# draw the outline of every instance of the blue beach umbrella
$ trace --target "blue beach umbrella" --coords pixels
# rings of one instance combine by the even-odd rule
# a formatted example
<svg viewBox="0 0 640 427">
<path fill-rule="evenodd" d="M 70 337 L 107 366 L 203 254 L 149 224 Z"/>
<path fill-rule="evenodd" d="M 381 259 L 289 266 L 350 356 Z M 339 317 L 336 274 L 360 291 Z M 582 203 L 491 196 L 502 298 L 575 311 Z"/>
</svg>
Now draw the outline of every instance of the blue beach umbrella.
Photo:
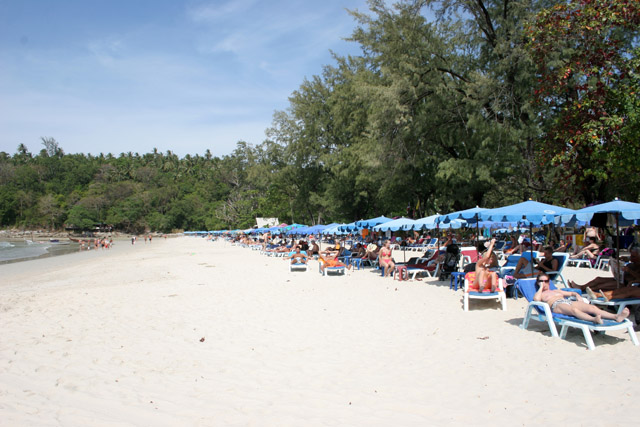
<svg viewBox="0 0 640 427">
<path fill-rule="evenodd" d="M 355 226 L 359 229 L 370 229 L 380 224 L 386 223 L 387 222 L 392 221 L 392 218 L 388 218 L 384 216 L 379 216 L 379 217 L 363 220 L 357 221 L 355 222 Z"/>
<path fill-rule="evenodd" d="M 332 226 L 329 226 L 321 231 L 321 234 L 326 235 L 338 234 L 338 235 L 346 233 L 341 230 L 342 225 L 343 226 L 347 224 L 336 224 Z"/>
<path fill-rule="evenodd" d="M 389 221 L 375 226 L 371 229 L 376 232 L 381 231 L 387 231 L 410 230 L 414 225 L 416 221 L 405 217 Z"/>
<path fill-rule="evenodd" d="M 323 230 L 329 226 L 327 225 L 316 225 L 314 226 L 308 227 L 305 232 L 306 235 L 317 234 L 321 232 Z"/>
<path fill-rule="evenodd" d="M 553 222 L 555 218 L 561 215 L 568 215 L 576 212 L 570 209 L 529 200 L 525 202 L 493 209 L 488 209 L 479 213 L 480 220 L 502 222 L 521 222 L 525 220 L 529 221 L 531 225 L 536 225 L 549 224 Z"/>
<path fill-rule="evenodd" d="M 414 224 L 412 229 L 417 231 L 420 230 L 429 229 L 433 229 L 437 227 L 436 218 L 440 216 L 439 214 L 435 214 L 427 217 L 416 220 Z"/>
<path fill-rule="evenodd" d="M 555 218 L 561 215 L 567 215 L 575 213 L 573 210 L 566 208 L 530 200 L 521 203 L 483 211 L 479 213 L 479 218 L 484 221 L 509 222 L 521 222 L 525 220 L 529 222 L 529 233 L 530 241 L 533 242 L 532 225 L 539 225 L 554 223 Z M 530 246 L 531 256 L 533 260 L 533 245 Z M 533 272 L 533 262 L 530 263 Z"/>
<path fill-rule="evenodd" d="M 568 222 L 573 219 L 580 221 L 591 221 L 595 213 L 600 213 L 610 214 L 615 217 L 616 225 L 616 252 L 619 257 L 620 243 L 619 227 L 620 219 L 631 221 L 637 221 L 640 217 L 640 204 L 632 202 L 623 201 L 616 198 L 613 201 L 597 205 L 589 206 L 574 212 L 573 215 L 567 214 L 561 216 L 560 221 L 564 222 Z M 620 272 L 620 263 L 618 262 L 618 277 L 621 277 Z M 619 281 L 617 286 L 620 286 Z"/>
<path fill-rule="evenodd" d="M 616 215 L 620 218 L 631 221 L 640 219 L 640 204 L 631 202 L 623 201 L 616 198 L 613 201 L 580 209 L 569 215 L 562 215 L 560 219 L 563 222 L 568 222 L 574 218 L 580 221 L 591 221 L 595 213 L 604 213 Z"/>
<path fill-rule="evenodd" d="M 352 232 L 357 230 L 356 222 L 350 222 L 352 223 L 338 225 L 339 231 L 345 234 L 348 232 Z"/>
<path fill-rule="evenodd" d="M 448 214 L 439 216 L 436 220 L 440 225 L 440 228 L 447 228 L 442 226 L 455 220 L 464 220 L 468 223 L 474 223 L 477 229 L 476 234 L 476 246 L 479 238 L 479 214 L 487 210 L 486 208 L 481 208 L 477 206 L 473 208 L 455 212 Z M 452 225 L 451 228 L 457 228 Z"/>
</svg>

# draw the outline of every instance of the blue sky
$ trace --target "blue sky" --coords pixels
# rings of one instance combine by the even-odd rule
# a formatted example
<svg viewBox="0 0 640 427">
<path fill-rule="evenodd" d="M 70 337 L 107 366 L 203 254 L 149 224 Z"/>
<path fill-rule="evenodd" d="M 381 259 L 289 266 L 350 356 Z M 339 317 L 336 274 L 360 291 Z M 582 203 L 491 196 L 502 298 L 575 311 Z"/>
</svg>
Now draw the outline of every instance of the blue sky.
<svg viewBox="0 0 640 427">
<path fill-rule="evenodd" d="M 289 95 L 300 86 L 304 78 L 321 73 L 322 66 L 333 63 L 329 50 L 342 55 L 358 53 L 358 45 L 342 40 L 351 35 L 355 23 L 345 9 L 367 11 L 366 0 L 209 0 L 0 0 L 0 150 L 13 154 L 21 142 L 36 154 L 42 149 L 40 137 L 54 137 L 66 153 L 92 153 L 151 152 L 154 147 L 163 152 L 170 150 L 179 155 L 204 153 L 207 148 L 216 156 L 229 154 L 240 140 L 257 145 L 265 139 L 264 130 L 271 125 L 273 112 L 287 108 Z"/>
</svg>

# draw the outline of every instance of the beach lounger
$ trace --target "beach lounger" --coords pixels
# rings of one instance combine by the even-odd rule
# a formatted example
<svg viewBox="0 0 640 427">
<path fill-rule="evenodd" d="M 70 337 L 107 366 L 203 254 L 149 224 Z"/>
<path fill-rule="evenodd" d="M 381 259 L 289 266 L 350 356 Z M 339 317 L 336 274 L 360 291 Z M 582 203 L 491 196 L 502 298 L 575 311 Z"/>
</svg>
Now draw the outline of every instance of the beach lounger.
<svg viewBox="0 0 640 427">
<path fill-rule="evenodd" d="M 498 278 L 498 292 L 485 292 L 482 290 L 471 290 L 471 286 L 475 278 L 475 272 L 470 272 L 465 275 L 464 283 L 463 306 L 464 312 L 469 311 L 469 300 L 472 299 L 484 300 L 491 299 L 495 300 L 500 303 L 502 310 L 506 311 L 507 308 L 506 303 L 506 295 L 504 291 L 503 280 L 504 279 Z"/>
<path fill-rule="evenodd" d="M 560 252 L 553 253 L 553 258 L 558 260 L 558 271 L 548 271 L 547 273 L 552 280 L 557 283 L 560 281 L 563 287 L 567 287 L 567 281 L 563 275 L 563 271 L 569 260 L 569 254 Z"/>
<path fill-rule="evenodd" d="M 308 267 L 309 266 L 305 263 L 290 263 L 289 265 L 289 269 L 291 272 L 296 271 L 307 271 Z"/>
<path fill-rule="evenodd" d="M 346 266 L 325 267 L 323 270 L 321 267 L 321 262 L 318 263 L 319 267 L 319 271 L 323 276 L 332 275 L 345 275 L 346 273 Z"/>
<path fill-rule="evenodd" d="M 468 264 L 475 263 L 477 262 L 479 255 L 476 247 L 470 246 L 472 247 L 462 247 L 461 250 L 462 261 L 461 268 L 462 270 Z"/>
<path fill-rule="evenodd" d="M 636 298 L 611 299 L 605 302 L 604 298 L 599 298 L 597 299 L 591 299 L 590 302 L 595 305 L 612 308 L 619 314 L 623 311 L 625 307 L 630 306 L 636 305 L 640 305 L 640 299 Z"/>
<path fill-rule="evenodd" d="M 580 329 L 582 332 L 586 343 L 589 350 L 595 350 L 595 345 L 590 331 L 605 332 L 615 330 L 627 330 L 633 344 L 637 346 L 640 344 L 633 328 L 633 324 L 628 318 L 621 322 L 617 322 L 609 320 L 603 320 L 604 324 L 597 324 L 593 322 L 581 320 L 575 317 L 551 312 L 550 306 L 546 303 L 533 300 L 536 290 L 535 284 L 536 278 L 529 279 L 520 279 L 516 281 L 516 286 L 529 303 L 525 316 L 521 325 L 521 329 L 527 329 L 530 321 L 532 319 L 547 323 L 551 334 L 554 337 L 566 338 L 566 334 L 569 327 Z M 561 331 L 558 335 L 556 324 L 561 326 Z M 555 289 L 554 283 L 550 283 L 550 289 Z"/>
</svg>

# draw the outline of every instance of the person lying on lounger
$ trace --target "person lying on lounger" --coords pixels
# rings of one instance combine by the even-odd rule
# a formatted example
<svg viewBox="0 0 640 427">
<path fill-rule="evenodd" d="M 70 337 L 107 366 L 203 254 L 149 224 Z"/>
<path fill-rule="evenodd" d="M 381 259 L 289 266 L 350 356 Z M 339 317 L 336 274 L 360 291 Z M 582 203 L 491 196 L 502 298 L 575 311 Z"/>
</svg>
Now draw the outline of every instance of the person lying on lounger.
<svg viewBox="0 0 640 427">
<path fill-rule="evenodd" d="M 288 255 L 289 256 L 284 257 L 284 259 L 291 259 L 291 264 L 307 264 L 307 261 L 308 257 L 305 251 L 301 251 L 301 250 L 300 246 L 296 246 L 295 250 Z"/>
<path fill-rule="evenodd" d="M 334 254 L 323 255 L 318 258 L 320 265 L 320 269 L 323 273 L 326 267 L 345 267 L 350 268 L 337 259 L 337 253 L 334 252 Z"/>
<path fill-rule="evenodd" d="M 605 277 L 599 276 L 588 282 L 583 285 L 579 285 L 571 279 L 568 283 L 570 287 L 585 291 L 589 289 L 592 291 L 618 291 L 617 295 L 625 294 L 630 292 L 640 296 L 640 288 L 634 287 L 630 287 L 631 284 L 640 282 L 640 247 L 633 247 L 630 251 L 630 263 L 620 268 L 623 273 L 623 280 L 621 289 L 618 289 L 619 286 L 618 281 L 615 277 Z M 618 265 L 616 260 L 612 258 L 610 266 L 613 273 L 617 276 Z M 627 297 L 613 296 L 613 298 L 625 298 Z M 630 289 L 626 291 L 620 292 L 624 289 Z"/>
<path fill-rule="evenodd" d="M 534 297 L 534 301 L 544 302 L 550 305 L 552 311 L 556 313 L 573 316 L 579 319 L 587 321 L 591 321 L 598 324 L 602 324 L 604 319 L 613 320 L 617 322 L 623 321 L 630 313 L 627 307 L 619 314 L 614 314 L 600 309 L 593 305 L 583 302 L 580 296 L 573 292 L 549 289 L 550 280 L 548 275 L 544 274 L 540 274 L 536 279 L 536 283 L 539 287 Z"/>
</svg>

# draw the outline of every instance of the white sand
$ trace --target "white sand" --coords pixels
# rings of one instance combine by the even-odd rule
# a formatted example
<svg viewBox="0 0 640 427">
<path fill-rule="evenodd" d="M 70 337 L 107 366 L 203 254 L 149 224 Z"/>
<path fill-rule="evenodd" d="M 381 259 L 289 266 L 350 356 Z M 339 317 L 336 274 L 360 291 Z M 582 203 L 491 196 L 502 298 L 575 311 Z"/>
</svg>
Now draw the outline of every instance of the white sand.
<svg viewBox="0 0 640 427">
<path fill-rule="evenodd" d="M 320 277 L 315 261 L 308 273 L 290 273 L 285 261 L 225 243 L 213 243 L 197 238 L 178 238 L 128 246 L 121 244 L 108 253 L 62 257 L 0 266 L 0 425 L 110 425 L 405 426 L 458 424 L 555 425 L 635 424 L 640 382 L 640 351 L 623 332 L 595 336 L 596 351 L 587 351 L 581 333 L 571 330 L 567 341 L 551 338 L 544 324 L 534 323 L 527 332 L 520 329 L 526 301 L 509 299 L 506 313 L 491 302 L 472 302 L 470 313 L 462 312 L 461 294 L 434 280 L 402 282 L 382 278 L 368 268 L 343 277 Z M 594 274 L 587 269 L 570 269 L 567 275 L 580 283 Z"/>
</svg>

